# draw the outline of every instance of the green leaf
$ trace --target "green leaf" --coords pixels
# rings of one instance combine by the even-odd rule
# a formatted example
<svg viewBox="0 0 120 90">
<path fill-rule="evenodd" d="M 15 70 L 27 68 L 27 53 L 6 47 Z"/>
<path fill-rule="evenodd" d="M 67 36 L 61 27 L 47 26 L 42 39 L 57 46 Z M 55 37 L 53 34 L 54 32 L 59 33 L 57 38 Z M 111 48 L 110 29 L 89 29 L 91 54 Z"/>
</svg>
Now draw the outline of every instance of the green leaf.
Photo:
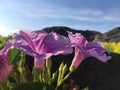
<svg viewBox="0 0 120 90">
<path fill-rule="evenodd" d="M 52 74 L 52 78 L 51 83 L 53 83 L 56 79 L 57 81 L 58 71 L 57 71 Z"/>
<path fill-rule="evenodd" d="M 0 35 L 0 50 L 3 48 L 6 43 L 6 40 L 2 37 Z"/>
<path fill-rule="evenodd" d="M 7 83 L 7 86 L 11 89 L 17 86 L 17 84 L 15 80 L 13 79 L 15 78 L 9 77 L 9 79 Z"/>
<path fill-rule="evenodd" d="M 47 84 L 38 82 L 33 82 L 25 84 L 20 84 L 20 85 L 10 90 L 55 90 L 55 88 Z"/>
<path fill-rule="evenodd" d="M 20 60 L 21 58 L 20 53 L 21 53 L 18 49 L 14 48 L 10 51 L 9 58 L 10 56 L 10 64 L 17 64 Z"/>
<path fill-rule="evenodd" d="M 21 73 L 23 73 L 23 69 L 21 68 L 22 67 L 18 68 L 18 71 Z"/>
<path fill-rule="evenodd" d="M 11 49 L 9 54 L 10 60 L 10 64 L 14 64 L 18 67 L 21 67 L 21 62 L 25 62 L 25 54 L 17 49 L 18 48 L 14 48 L 12 49 Z"/>
</svg>

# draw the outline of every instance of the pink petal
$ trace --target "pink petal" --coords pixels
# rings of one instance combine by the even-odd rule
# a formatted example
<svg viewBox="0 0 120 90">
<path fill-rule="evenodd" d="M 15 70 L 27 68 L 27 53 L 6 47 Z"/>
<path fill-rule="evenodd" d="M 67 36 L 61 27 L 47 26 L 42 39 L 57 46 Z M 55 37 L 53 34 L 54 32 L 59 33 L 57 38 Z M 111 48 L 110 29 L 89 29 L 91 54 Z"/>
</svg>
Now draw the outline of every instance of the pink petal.
<svg viewBox="0 0 120 90">
<path fill-rule="evenodd" d="M 31 56 L 32 56 L 38 60 L 42 62 L 41 60 L 44 60 L 52 56 L 53 55 L 57 55 L 62 54 L 64 55 L 72 53 L 72 47 L 70 47 L 69 39 L 67 37 L 61 36 L 53 32 L 52 33 L 48 33 L 43 31 L 37 30 L 39 31 L 30 31 L 24 30 L 26 31 L 20 31 L 20 33 L 19 34 L 15 34 L 14 37 L 14 46 L 27 54 Z M 37 65 L 36 63 L 35 65 Z M 43 66 L 42 64 L 41 66 Z"/>
<path fill-rule="evenodd" d="M 79 48 L 77 47 L 75 47 L 75 54 L 71 65 L 70 70 L 71 71 L 75 70 L 81 63 L 87 56 L 81 52 Z"/>
<path fill-rule="evenodd" d="M 42 52 L 48 53 L 52 53 L 53 55 L 64 54 L 64 55 L 72 53 L 72 49 L 73 48 L 69 47 L 69 39 L 67 37 L 61 36 L 57 34 L 52 32 L 53 33 L 48 34 L 44 40 L 44 44 L 43 42 L 44 47 L 44 51 Z"/>
<path fill-rule="evenodd" d="M 105 62 L 111 58 L 110 56 L 107 56 L 105 52 L 106 52 L 106 48 L 105 50 L 100 43 L 93 42 L 89 42 L 86 46 L 85 48 L 86 52 L 87 53 L 91 56 L 95 57 L 99 60 L 103 62 Z"/>
<path fill-rule="evenodd" d="M 45 64 L 45 60 L 39 60 L 35 58 L 34 59 L 34 68 L 39 69 L 37 70 L 42 70 Z"/>
<path fill-rule="evenodd" d="M 84 36 L 80 34 L 76 33 L 77 34 L 73 34 L 70 32 L 68 32 L 68 35 L 72 45 L 75 49 L 75 55 L 73 61 L 71 65 L 71 68 L 73 65 L 76 69 L 81 62 L 82 61 L 87 57 L 91 57 L 91 56 L 95 57 L 99 60 L 103 62 L 105 62 L 111 58 L 110 56 L 107 56 L 105 52 L 106 52 L 106 49 L 104 49 L 101 43 L 92 42 L 88 42 Z"/>
<path fill-rule="evenodd" d="M 8 62 L 9 60 L 7 55 L 0 52 L 0 82 L 3 83 L 7 81 L 9 73 L 9 66 Z"/>
</svg>

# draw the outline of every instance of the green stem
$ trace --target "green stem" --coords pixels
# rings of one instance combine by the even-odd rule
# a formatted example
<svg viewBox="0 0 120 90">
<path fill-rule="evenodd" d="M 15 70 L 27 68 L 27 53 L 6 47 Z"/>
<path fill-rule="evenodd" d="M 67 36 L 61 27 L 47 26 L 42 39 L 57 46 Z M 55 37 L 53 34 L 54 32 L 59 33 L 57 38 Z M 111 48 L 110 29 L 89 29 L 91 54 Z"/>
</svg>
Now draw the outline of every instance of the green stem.
<svg viewBox="0 0 120 90">
<path fill-rule="evenodd" d="M 61 81 L 61 82 L 58 83 L 56 89 L 57 90 L 58 90 L 61 85 L 67 80 L 72 73 L 73 72 L 69 72 Z"/>
<path fill-rule="evenodd" d="M 0 88 L 1 86 L 0 90 L 9 90 L 7 86 L 7 83 L 2 83 L 4 84 L 0 84 Z"/>
<path fill-rule="evenodd" d="M 44 82 L 44 79 L 42 74 L 44 73 L 42 72 L 41 71 L 38 75 L 38 79 L 40 82 Z"/>
<path fill-rule="evenodd" d="M 39 78 L 40 80 L 42 79 L 40 78 L 39 77 L 40 73 L 38 72 L 37 71 L 34 67 L 32 74 L 33 74 L 33 81 L 35 82 L 39 82 Z"/>
<path fill-rule="evenodd" d="M 48 84 L 51 84 L 51 72 L 49 67 L 48 70 L 48 77 L 49 79 Z"/>
<path fill-rule="evenodd" d="M 20 84 L 19 79 L 15 76 L 13 77 L 17 84 L 18 86 Z"/>
</svg>

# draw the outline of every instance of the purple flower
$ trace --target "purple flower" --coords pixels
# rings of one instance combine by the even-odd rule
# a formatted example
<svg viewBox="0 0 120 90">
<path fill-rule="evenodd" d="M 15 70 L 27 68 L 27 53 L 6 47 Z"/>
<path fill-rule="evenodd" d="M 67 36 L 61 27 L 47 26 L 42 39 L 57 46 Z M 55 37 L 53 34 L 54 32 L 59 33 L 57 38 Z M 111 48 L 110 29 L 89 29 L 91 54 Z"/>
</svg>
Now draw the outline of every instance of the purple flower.
<svg viewBox="0 0 120 90">
<path fill-rule="evenodd" d="M 12 41 L 8 41 L 6 45 L 4 47 L 0 52 L 1 52 L 7 55 L 9 53 L 10 49 L 11 49 L 15 46 L 13 46 L 13 42 Z"/>
<path fill-rule="evenodd" d="M 37 30 L 39 31 L 33 31 L 23 30 L 25 31 L 20 31 L 19 34 L 15 34 L 14 37 L 14 46 L 21 50 L 27 54 L 34 57 L 34 67 L 37 68 L 43 68 L 45 63 L 45 59 L 46 59 L 52 56 L 53 55 L 55 55 L 64 54 L 64 55 L 72 53 L 72 49 L 69 45 L 69 39 L 63 36 L 61 36 L 53 32 L 52 33 L 48 33 L 43 31 Z"/>
<path fill-rule="evenodd" d="M 11 48 L 12 48 L 12 45 L 9 41 L 5 46 L 0 52 L 0 83 L 3 83 L 7 81 L 10 69 L 9 68 L 9 60 L 8 53 Z"/>
<path fill-rule="evenodd" d="M 75 55 L 73 59 L 72 63 L 70 67 L 70 71 L 72 71 L 76 69 L 85 58 L 90 57 L 92 56 L 97 58 L 99 60 L 103 62 L 105 62 L 112 57 L 108 56 L 105 54 L 106 50 L 106 49 L 103 48 L 102 43 L 98 42 L 100 43 L 96 42 L 88 42 L 85 37 L 81 34 L 79 33 L 73 34 L 72 32 L 68 32 L 68 34 L 70 41 L 72 44 L 72 45 L 75 49 Z"/>
</svg>

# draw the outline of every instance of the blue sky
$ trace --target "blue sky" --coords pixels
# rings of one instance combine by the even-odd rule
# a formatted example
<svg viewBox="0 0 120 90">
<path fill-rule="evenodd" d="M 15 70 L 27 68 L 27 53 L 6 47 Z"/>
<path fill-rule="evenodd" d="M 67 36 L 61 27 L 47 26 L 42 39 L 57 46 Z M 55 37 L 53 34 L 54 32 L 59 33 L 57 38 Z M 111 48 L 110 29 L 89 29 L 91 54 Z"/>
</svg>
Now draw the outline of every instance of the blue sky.
<svg viewBox="0 0 120 90">
<path fill-rule="evenodd" d="M 87 29 L 92 30 L 96 30 L 101 32 L 105 32 L 115 27 L 116 27 L 120 26 L 120 0 L 0 0 L 0 34 L 5 35 L 18 31 L 21 29 L 38 30 L 39 30 L 46 27 L 55 26 L 67 26 L 76 29 L 81 29 L 85 30 Z"/>
</svg>

